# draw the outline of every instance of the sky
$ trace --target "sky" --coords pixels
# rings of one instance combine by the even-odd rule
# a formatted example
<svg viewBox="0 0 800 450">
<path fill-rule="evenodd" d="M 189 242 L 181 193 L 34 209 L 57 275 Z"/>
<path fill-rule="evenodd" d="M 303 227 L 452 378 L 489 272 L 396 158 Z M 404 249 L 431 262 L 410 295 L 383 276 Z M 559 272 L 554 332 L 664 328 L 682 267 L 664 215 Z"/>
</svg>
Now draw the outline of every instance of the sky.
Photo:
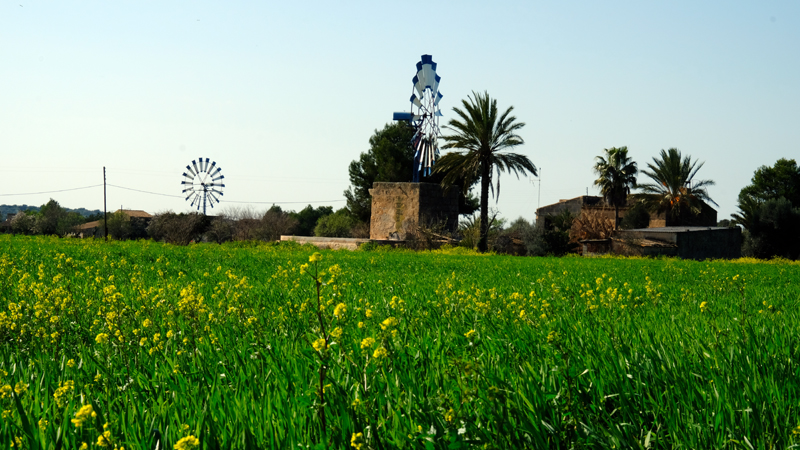
<svg viewBox="0 0 800 450">
<path fill-rule="evenodd" d="M 141 209 L 152 213 L 190 210 L 179 185 L 186 165 L 201 156 L 216 161 L 226 179 L 221 208 L 240 207 L 264 210 L 274 203 L 286 210 L 325 205 L 343 207 L 350 162 L 369 149 L 369 136 L 392 120 L 393 111 L 408 111 L 415 65 L 422 54 L 432 54 L 441 80 L 443 123 L 455 117 L 452 110 L 473 92 L 488 92 L 503 110 L 513 105 L 525 143 L 512 150 L 527 155 L 540 170 L 540 177 L 502 174 L 500 197 L 490 203 L 505 219 L 534 219 L 536 207 L 587 194 L 595 195 L 593 161 L 606 148 L 624 146 L 642 170 L 664 149 L 674 147 L 704 164 L 697 177 L 717 182 L 708 190 L 722 220 L 736 211 L 736 197 L 758 167 L 800 156 L 800 1 L 549 2 L 527 1 L 316 1 L 294 2 L 234 1 L 0 1 L 0 204 L 44 205 L 51 197 L 67 208 L 103 209 L 103 171 L 106 167 L 108 209 Z"/>
</svg>

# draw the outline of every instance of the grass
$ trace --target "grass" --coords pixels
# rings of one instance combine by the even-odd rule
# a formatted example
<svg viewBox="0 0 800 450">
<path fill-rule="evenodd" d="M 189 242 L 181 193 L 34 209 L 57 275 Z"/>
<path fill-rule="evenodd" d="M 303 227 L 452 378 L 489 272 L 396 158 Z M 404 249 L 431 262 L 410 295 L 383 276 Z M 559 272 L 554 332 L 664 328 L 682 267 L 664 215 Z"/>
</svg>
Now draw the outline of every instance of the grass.
<svg viewBox="0 0 800 450">
<path fill-rule="evenodd" d="M 523 258 L 476 255 L 456 249 L 423 253 L 399 251 L 321 251 L 321 262 L 308 261 L 316 249 L 294 245 L 225 244 L 177 247 L 147 242 L 103 242 L 0 236 L 0 440 L 24 448 L 174 448 L 563 448 L 789 448 L 800 442 L 799 336 L 800 265 L 791 262 L 746 260 L 702 262 L 662 259 Z"/>
</svg>

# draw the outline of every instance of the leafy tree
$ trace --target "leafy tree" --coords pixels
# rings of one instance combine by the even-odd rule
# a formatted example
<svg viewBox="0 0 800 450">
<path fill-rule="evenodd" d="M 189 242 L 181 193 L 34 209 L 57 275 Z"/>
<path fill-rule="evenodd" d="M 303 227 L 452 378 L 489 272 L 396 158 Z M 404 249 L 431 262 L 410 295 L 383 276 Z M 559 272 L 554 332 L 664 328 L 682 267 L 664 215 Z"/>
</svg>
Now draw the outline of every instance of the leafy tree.
<svg viewBox="0 0 800 450">
<path fill-rule="evenodd" d="M 575 246 L 570 243 L 570 232 L 575 216 L 565 209 L 556 215 L 551 215 L 540 219 L 542 223 L 538 223 L 523 236 L 523 241 L 526 247 L 528 255 L 535 256 L 544 256 L 548 255 L 559 256 L 574 250 Z"/>
<path fill-rule="evenodd" d="M 741 190 L 738 197 L 738 212 L 732 215 L 733 223 L 745 227 L 743 250 L 745 255 L 763 258 L 774 256 L 781 256 L 794 259 L 798 257 L 800 252 L 800 236 L 797 232 L 800 226 L 800 169 L 794 160 L 779 159 L 773 167 L 763 166 L 756 170 L 750 184 Z"/>
<path fill-rule="evenodd" d="M 503 152 L 525 142 L 517 133 L 525 124 L 517 121 L 511 114 L 513 107 L 498 115 L 496 100 L 490 98 L 488 91 L 482 94 L 473 92 L 472 96 L 462 102 L 463 110 L 454 106 L 453 110 L 461 119 L 451 119 L 446 127 L 455 133 L 442 138 L 446 141 L 444 148 L 463 150 L 450 152 L 440 158 L 433 171 L 444 174 L 442 185 L 454 185 L 460 178 L 465 193 L 475 181 L 480 181 L 480 239 L 478 243 L 478 251 L 485 252 L 488 247 L 489 220 L 488 213 L 488 199 L 490 188 L 495 199 L 499 197 L 500 190 L 499 177 L 501 172 L 512 172 L 518 176 L 527 172 L 538 174 L 534 165 L 525 155 Z M 492 176 L 493 168 L 497 174 L 496 189 L 492 184 Z"/>
<path fill-rule="evenodd" d="M 650 215 L 647 210 L 641 202 L 631 202 L 633 203 L 619 223 L 622 229 L 629 229 L 648 228 L 650 220 Z"/>
<path fill-rule="evenodd" d="M 347 207 L 351 214 L 360 221 L 369 222 L 371 214 L 371 197 L 368 192 L 373 186 L 374 182 L 412 182 L 413 149 L 411 143 L 414 132 L 413 128 L 404 122 L 395 122 L 387 125 L 381 130 L 376 130 L 369 140 L 369 151 L 360 154 L 359 159 L 351 162 L 349 168 L 349 175 L 351 186 L 345 193 L 347 201 Z"/>
<path fill-rule="evenodd" d="M 267 241 L 275 241 L 280 240 L 280 235 L 291 235 L 297 224 L 297 220 L 293 218 L 289 214 L 285 212 L 277 205 L 273 205 L 261 218 L 261 223 L 256 232 L 257 239 Z"/>
<path fill-rule="evenodd" d="M 351 162 L 349 168 L 349 176 L 351 185 L 345 193 L 347 201 L 347 207 L 352 217 L 362 222 L 369 223 L 371 219 L 371 198 L 369 191 L 375 182 L 412 182 L 413 177 L 412 173 L 414 149 L 411 144 L 415 129 L 404 122 L 396 122 L 387 125 L 381 130 L 376 130 L 369 140 L 370 148 L 366 153 L 361 153 L 359 159 Z M 478 200 L 466 193 L 462 193 L 459 197 L 459 214 L 472 214 L 478 207 Z M 432 174 L 431 176 L 422 178 L 422 182 L 438 183 L 442 182 L 443 175 Z M 466 181 L 458 178 L 453 184 L 464 187 Z"/>
<path fill-rule="evenodd" d="M 665 212 L 675 224 L 683 224 L 690 223 L 693 218 L 701 214 L 704 202 L 708 202 L 718 205 L 708 196 L 707 187 L 716 184 L 711 180 L 693 180 L 697 173 L 704 164 L 692 161 L 690 156 L 682 157 L 681 152 L 675 148 L 671 148 L 666 151 L 662 149 L 659 158 L 653 158 L 653 164 L 647 163 L 648 170 L 642 170 L 653 182 L 636 186 L 643 192 L 636 196 L 642 201 L 649 211 L 658 213 Z"/>
<path fill-rule="evenodd" d="M 777 256 L 792 259 L 800 259 L 800 237 L 797 232 L 800 228 L 800 208 L 792 207 L 791 203 L 784 196 L 777 199 L 770 199 L 762 203 L 757 203 L 757 207 L 750 215 L 743 246 L 743 253 L 747 256 L 751 256 L 759 258 L 766 258 Z"/>
<path fill-rule="evenodd" d="M 744 197 L 748 197 L 760 202 L 764 202 L 771 199 L 785 198 L 795 207 L 800 207 L 800 168 L 794 159 L 789 160 L 781 158 L 772 167 L 764 166 L 759 167 L 755 172 L 751 180 L 751 184 L 742 189 L 739 194 L 740 204 Z"/>
<path fill-rule="evenodd" d="M 199 240 L 207 225 L 208 217 L 196 212 L 186 214 L 186 213 L 177 214 L 171 211 L 155 215 L 152 219 L 147 229 L 148 234 L 155 240 L 180 245 L 187 245 L 193 241 Z"/>
<path fill-rule="evenodd" d="M 64 230 L 59 230 L 59 222 L 62 221 L 66 213 L 59 203 L 53 199 L 50 199 L 47 203 L 40 208 L 35 227 L 36 234 L 51 235 L 62 235 Z"/>
<path fill-rule="evenodd" d="M 10 219 L 10 223 L 11 231 L 15 234 L 23 234 L 25 235 L 33 233 L 35 224 L 35 215 L 26 211 L 20 211 Z"/>
<path fill-rule="evenodd" d="M 593 169 L 599 178 L 594 181 L 594 185 L 600 187 L 601 193 L 608 204 L 613 206 L 615 211 L 614 230 L 619 229 L 619 208 L 626 205 L 632 187 L 636 186 L 637 164 L 627 156 L 627 146 L 618 148 L 614 147 L 608 149 L 604 149 L 605 157 L 601 156 L 596 157 L 596 163 Z"/>
<path fill-rule="evenodd" d="M 309 205 L 297 213 L 293 211 L 288 213 L 290 217 L 297 221 L 297 224 L 294 230 L 294 233 L 299 236 L 310 236 L 314 235 L 314 230 L 319 219 L 328 215 L 333 214 L 333 207 L 329 206 L 321 206 L 316 209 Z"/>
<path fill-rule="evenodd" d="M 315 235 L 321 237 L 351 237 L 351 229 L 355 226 L 356 221 L 347 208 L 342 208 L 333 214 L 322 217 L 318 222 L 315 228 Z"/>
</svg>

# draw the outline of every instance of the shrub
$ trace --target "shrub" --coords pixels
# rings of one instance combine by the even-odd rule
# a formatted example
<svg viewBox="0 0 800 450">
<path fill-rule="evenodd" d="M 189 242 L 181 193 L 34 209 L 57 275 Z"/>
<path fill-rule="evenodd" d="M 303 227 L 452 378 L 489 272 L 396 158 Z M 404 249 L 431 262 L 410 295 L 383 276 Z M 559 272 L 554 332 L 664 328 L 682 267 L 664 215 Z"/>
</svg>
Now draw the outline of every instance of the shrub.
<svg viewBox="0 0 800 450">
<path fill-rule="evenodd" d="M 351 231 L 356 223 L 355 219 L 351 216 L 347 209 L 343 208 L 332 214 L 321 218 L 318 222 L 315 228 L 315 236 L 324 237 L 351 237 Z"/>
</svg>

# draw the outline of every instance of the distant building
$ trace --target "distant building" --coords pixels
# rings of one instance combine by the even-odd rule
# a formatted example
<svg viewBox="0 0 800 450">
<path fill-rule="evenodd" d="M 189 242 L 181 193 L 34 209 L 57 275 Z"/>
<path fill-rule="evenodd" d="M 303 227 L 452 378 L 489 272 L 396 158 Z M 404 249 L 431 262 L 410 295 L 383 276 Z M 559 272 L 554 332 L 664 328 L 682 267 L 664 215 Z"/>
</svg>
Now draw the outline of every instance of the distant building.
<svg viewBox="0 0 800 450">
<path fill-rule="evenodd" d="M 611 244 L 613 253 L 625 255 L 654 256 L 675 256 L 685 259 L 703 260 L 708 259 L 732 259 L 741 257 L 742 236 L 740 228 L 685 226 L 664 227 L 623 230 L 615 232 Z"/>
<path fill-rule="evenodd" d="M 576 217 L 585 211 L 591 210 L 605 216 L 613 222 L 615 214 L 614 207 L 607 204 L 602 196 L 581 196 L 570 199 L 565 199 L 553 204 L 544 206 L 536 210 L 536 222 L 547 227 L 549 218 L 556 216 L 566 211 Z M 717 211 L 703 201 L 700 215 L 692 219 L 689 224 L 681 224 L 684 225 L 712 227 L 717 226 Z M 667 213 L 651 214 L 648 228 L 660 227 L 679 226 Z M 627 205 L 619 208 L 619 219 L 624 218 L 631 205 Z"/>
<path fill-rule="evenodd" d="M 149 224 L 153 216 L 150 214 L 142 210 L 131 210 L 119 209 L 114 214 L 121 212 L 127 216 L 133 229 L 138 230 L 145 230 Z M 75 233 L 75 237 L 85 238 L 88 237 L 104 237 L 103 230 L 101 226 L 102 221 L 93 221 L 77 226 Z"/>
</svg>

